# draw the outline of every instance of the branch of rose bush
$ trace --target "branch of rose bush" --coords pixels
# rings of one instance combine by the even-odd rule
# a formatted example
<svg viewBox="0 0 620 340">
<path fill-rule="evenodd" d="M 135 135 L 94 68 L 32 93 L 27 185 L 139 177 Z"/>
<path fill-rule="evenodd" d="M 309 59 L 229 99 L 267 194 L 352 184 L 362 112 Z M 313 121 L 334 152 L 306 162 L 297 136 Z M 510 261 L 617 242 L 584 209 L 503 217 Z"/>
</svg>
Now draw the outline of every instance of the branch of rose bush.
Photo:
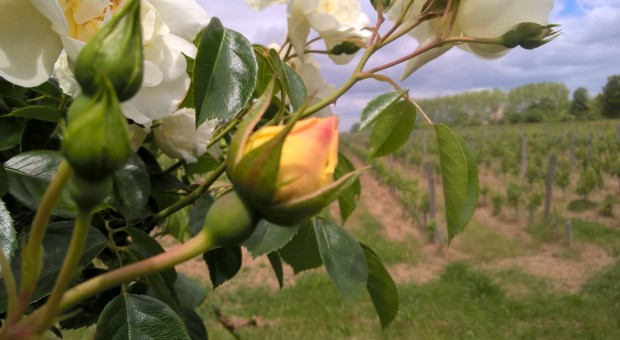
<svg viewBox="0 0 620 340">
<path fill-rule="evenodd" d="M 419 105 L 415 100 L 408 96 L 407 95 L 407 99 L 416 107 L 418 112 L 427 122 L 431 127 L 435 124 L 433 122 L 430 118 Z"/>
<path fill-rule="evenodd" d="M 72 237 L 66 256 L 52 291 L 44 306 L 40 308 L 40 314 L 24 321 L 36 334 L 41 333 L 47 329 L 52 325 L 57 314 L 59 305 L 63 295 L 71 283 L 75 274 L 88 234 L 90 222 L 92 215 L 91 211 L 86 212 L 80 210 L 76 219 Z"/>
<path fill-rule="evenodd" d="M 9 325 L 13 325 L 19 320 L 26 310 L 36 286 L 42 267 L 42 259 L 43 239 L 51 214 L 53 208 L 56 204 L 64 187 L 65 187 L 73 172 L 68 162 L 63 160 L 47 188 L 42 198 L 33 220 L 28 240 L 22 251 L 22 255 L 24 258 L 24 266 L 19 291 L 19 296 L 14 309 L 5 322 Z"/>
<path fill-rule="evenodd" d="M 378 81 L 385 82 L 389 83 L 396 91 L 402 91 L 402 89 L 398 84 L 398 83 L 388 76 L 380 74 L 369 73 L 367 72 L 363 72 L 359 75 L 361 79 L 374 79 Z"/>
<path fill-rule="evenodd" d="M 442 37 L 442 38 L 446 38 L 449 37 L 454 27 L 456 20 L 457 16 L 457 12 L 456 11 L 452 11 L 453 0 L 448 0 L 448 3 L 444 11 L 443 20 L 445 21 L 452 12 L 448 26 L 444 30 Z"/>
<path fill-rule="evenodd" d="M 75 305 L 89 297 L 136 278 L 145 276 L 171 268 L 180 263 L 184 262 L 209 250 L 215 246 L 215 244 L 209 232 L 205 229 L 186 242 L 157 255 L 108 272 L 104 274 L 97 276 L 74 287 L 65 292 L 59 305 L 58 310 L 60 312 Z M 42 308 L 33 314 L 33 318 L 38 318 L 42 312 Z"/>
<path fill-rule="evenodd" d="M 302 119 L 307 117 L 317 112 L 333 103 L 344 94 L 359 81 L 362 80 L 361 75 L 364 67 L 372 55 L 377 51 L 379 47 L 372 46 L 365 51 L 352 74 L 345 83 L 341 85 L 338 89 L 325 98 L 319 102 L 305 109 L 303 113 L 300 118 Z"/>
<path fill-rule="evenodd" d="M 395 40 L 408 33 L 419 25 L 424 21 L 428 20 L 432 17 L 432 13 L 428 13 L 419 15 L 415 18 L 409 23 L 397 32 L 398 28 L 402 26 L 404 20 L 414 2 L 412 1 L 405 5 L 407 6 L 400 13 L 398 18 L 390 29 L 383 37 L 381 40 L 381 47 L 385 46 L 389 44 Z"/>
<path fill-rule="evenodd" d="M 207 191 L 210 187 L 224 172 L 226 168 L 226 163 L 224 162 L 217 167 L 209 176 L 209 177 L 187 196 L 166 208 L 151 216 L 149 220 L 145 223 L 144 228 L 147 230 L 156 225 L 160 221 L 170 216 L 176 212 L 193 203 L 203 194 Z"/>
</svg>

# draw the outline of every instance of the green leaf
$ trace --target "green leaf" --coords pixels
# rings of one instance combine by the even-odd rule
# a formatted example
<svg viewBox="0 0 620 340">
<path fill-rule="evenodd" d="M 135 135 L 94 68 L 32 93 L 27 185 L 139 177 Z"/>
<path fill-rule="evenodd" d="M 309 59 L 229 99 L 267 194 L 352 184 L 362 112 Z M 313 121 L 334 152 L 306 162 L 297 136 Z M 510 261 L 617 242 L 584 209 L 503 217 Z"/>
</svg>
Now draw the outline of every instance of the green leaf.
<svg viewBox="0 0 620 340">
<path fill-rule="evenodd" d="M 274 72 L 274 66 L 268 51 L 266 47 L 262 46 L 255 46 L 255 49 L 257 57 L 258 69 L 257 82 L 253 96 L 257 98 L 261 96 L 268 87 L 271 82 L 276 76 Z M 279 86 L 276 91 L 279 91 Z"/>
<path fill-rule="evenodd" d="M 5 206 L 3 201 L 0 200 L 0 250 L 4 255 L 6 259 L 10 260 L 12 257 L 17 247 L 17 239 L 16 232 L 13 226 L 13 221 L 9 211 Z"/>
<path fill-rule="evenodd" d="M 378 316 L 384 328 L 388 326 L 396 317 L 399 307 L 399 297 L 395 283 L 378 256 L 372 249 L 361 243 L 368 266 L 368 280 L 366 286 Z"/>
<path fill-rule="evenodd" d="M 342 191 L 338 197 L 339 208 L 341 218 L 341 222 L 343 225 L 356 208 L 357 204 L 356 199 L 361 193 L 361 183 L 357 177 L 354 182 L 347 188 Z M 338 153 L 338 163 L 334 173 L 334 179 L 336 180 L 355 170 L 353 165 L 348 158 L 346 158 L 342 153 Z"/>
<path fill-rule="evenodd" d="M 26 206 L 32 210 L 36 210 L 39 206 L 40 200 L 54 175 L 62 159 L 61 153 L 54 151 L 48 151 L 38 150 L 20 154 L 8 160 L 5 165 L 7 171 L 9 186 L 9 193 Z M 58 202 L 52 211 L 53 215 L 67 218 L 71 218 L 76 215 L 77 209 L 67 190 L 63 190 Z"/>
<path fill-rule="evenodd" d="M 0 197 L 4 196 L 8 191 L 9 187 L 8 179 L 8 175 L 5 168 L 4 169 L 4 165 L 0 163 Z"/>
<path fill-rule="evenodd" d="M 206 299 L 207 295 L 204 283 L 198 279 L 188 277 L 181 273 L 177 273 L 177 278 L 174 284 L 174 288 L 180 305 L 183 308 L 193 309 L 199 307 Z"/>
<path fill-rule="evenodd" d="M 245 245 L 253 258 L 263 255 L 271 253 L 280 249 L 290 241 L 294 236 L 297 233 L 298 227 L 285 227 L 276 225 L 265 220 L 260 220 L 251 236 L 245 241 Z"/>
<path fill-rule="evenodd" d="M 276 252 L 274 252 L 267 255 L 267 256 L 277 278 L 278 280 L 280 290 L 281 289 L 283 288 L 283 282 L 284 278 L 282 261 L 280 255 Z"/>
<path fill-rule="evenodd" d="M 239 33 L 229 29 L 224 28 L 219 18 L 212 18 L 208 26 L 203 32 L 198 48 L 194 67 L 195 100 L 197 116 L 196 123 L 197 127 L 208 119 L 230 119 L 245 107 L 251 98 L 257 79 L 257 61 L 251 43 Z"/>
<path fill-rule="evenodd" d="M 407 141 L 414 127 L 416 119 L 416 109 L 414 105 L 407 100 L 403 100 L 395 104 L 391 105 L 381 113 L 371 132 L 370 139 L 369 160 L 386 155 L 395 151 Z"/>
<path fill-rule="evenodd" d="M 194 236 L 200 232 L 203 228 L 206 215 L 207 212 L 215 200 L 208 194 L 204 194 L 199 197 L 193 204 L 190 209 L 189 214 L 189 224 L 188 229 L 191 235 Z"/>
<path fill-rule="evenodd" d="M 326 220 L 315 218 L 313 224 L 322 260 L 329 275 L 335 285 L 348 303 L 360 295 L 365 290 L 368 279 L 368 267 L 363 250 L 357 241 L 342 227 Z"/>
<path fill-rule="evenodd" d="M 242 253 L 240 247 L 221 247 L 210 251 L 204 254 L 203 257 L 209 269 L 209 275 L 214 289 L 233 277 L 239 272 L 242 264 Z"/>
<path fill-rule="evenodd" d="M 479 192 L 479 185 L 477 169 L 477 162 L 465 145 L 448 127 L 443 124 L 434 124 L 438 144 L 441 167 L 444 194 L 446 218 L 447 219 L 449 240 L 451 241 L 453 237 L 462 232 L 474 213 L 477 204 Z"/>
<path fill-rule="evenodd" d="M 62 266 L 72 235 L 74 224 L 72 221 L 51 223 L 48 227 L 45 234 L 43 242 L 44 253 L 42 271 L 34 293 L 31 299 L 32 303 L 46 296 L 51 292 L 57 276 Z M 91 262 L 107 246 L 107 238 L 98 230 L 91 227 L 79 262 L 82 267 Z M 21 278 L 22 260 L 19 251 L 12 262 L 13 270 L 17 279 Z M 5 311 L 6 301 L 6 293 L 3 285 L 0 285 L 0 312 Z"/>
<path fill-rule="evenodd" d="M 182 309 L 183 316 L 183 320 L 185 324 L 188 334 L 191 340 L 207 340 L 208 338 L 207 330 L 202 319 L 199 314 L 192 309 L 186 308 Z"/>
<path fill-rule="evenodd" d="M 269 52 L 271 58 L 276 72 L 277 77 L 281 80 L 285 92 L 295 110 L 299 109 L 303 105 L 307 98 L 307 91 L 302 79 L 293 69 L 290 65 L 282 62 L 278 53 L 273 48 Z"/>
<path fill-rule="evenodd" d="M 397 92 L 392 92 L 380 95 L 377 97 L 371 100 L 363 110 L 360 116 L 360 129 L 363 129 L 375 123 L 379 116 L 383 114 L 390 106 L 396 104 L 402 97 L 405 91 L 401 91 Z"/>
<path fill-rule="evenodd" d="M 115 196 L 118 204 L 119 202 L 122 208 L 121 211 L 127 220 L 131 220 L 140 216 L 147 204 L 151 189 L 149 176 L 144 163 L 135 153 L 127 162 L 124 166 L 114 172 L 113 176 Z"/>
<path fill-rule="evenodd" d="M 147 282 L 155 297 L 165 303 L 181 317 L 181 309 L 177 301 L 174 289 L 174 283 L 176 280 L 176 273 L 173 268 L 166 271 L 152 274 L 146 277 Z M 128 248 L 129 253 L 136 261 L 141 261 L 154 256 L 164 251 L 161 247 L 158 242 L 153 239 L 148 235 L 137 229 L 129 228 L 128 232 L 131 237 L 133 242 Z"/>
<path fill-rule="evenodd" d="M 0 117 L 0 151 L 9 149 L 19 144 L 21 139 L 22 128 L 15 118 L 9 117 Z"/>
<path fill-rule="evenodd" d="M 179 106 L 179 108 L 188 108 L 195 109 L 194 78 L 194 71 L 195 63 L 194 59 L 184 55 L 186 62 L 187 66 L 186 67 L 186 71 L 191 80 L 190 85 L 187 92 L 185 97 Z"/>
<path fill-rule="evenodd" d="M 35 105 L 22 108 L 18 109 L 10 113 L 8 116 L 17 117 L 27 118 L 44 121 L 56 123 L 60 120 L 62 116 L 61 111 L 56 108 L 51 107 L 47 106 L 41 106 Z"/>
<path fill-rule="evenodd" d="M 21 152 L 25 152 L 33 150 L 50 149 L 51 140 L 50 139 L 58 124 L 53 122 L 34 120 L 29 120 L 24 127 L 21 138 Z"/>
<path fill-rule="evenodd" d="M 185 165 L 186 176 L 190 177 L 196 174 L 200 175 L 207 173 L 216 169 L 220 164 L 220 162 L 214 158 L 211 154 L 207 153 L 199 157 L 197 162 Z"/>
<path fill-rule="evenodd" d="M 48 96 L 59 101 L 60 101 L 61 97 L 62 97 L 63 93 L 62 89 L 57 84 L 50 80 L 48 80 L 48 81 L 36 87 L 35 87 L 31 89 L 40 94 Z"/>
<path fill-rule="evenodd" d="M 164 303 L 154 298 L 144 295 L 129 294 L 127 293 L 117 297 L 108 304 L 104 309 L 98 321 L 94 338 L 98 340 L 123 339 L 131 340 L 154 339 L 168 340 L 170 339 L 189 340 L 190 338 L 180 317 Z"/>
<path fill-rule="evenodd" d="M 295 235 L 279 252 L 282 259 L 293 268 L 295 275 L 305 270 L 316 268 L 322 265 L 322 261 L 318 246 L 317 239 L 313 226 L 309 221 L 299 226 L 298 232 Z"/>
<path fill-rule="evenodd" d="M 127 228 L 126 230 L 130 237 L 131 237 L 132 243 L 129 248 L 133 255 L 139 255 L 140 258 L 148 258 L 164 252 L 164 250 L 158 242 L 150 236 L 142 231 L 134 228 Z M 176 272 L 174 268 L 171 268 L 160 272 L 155 275 L 161 275 L 169 289 L 173 289 L 177 276 Z"/>
</svg>

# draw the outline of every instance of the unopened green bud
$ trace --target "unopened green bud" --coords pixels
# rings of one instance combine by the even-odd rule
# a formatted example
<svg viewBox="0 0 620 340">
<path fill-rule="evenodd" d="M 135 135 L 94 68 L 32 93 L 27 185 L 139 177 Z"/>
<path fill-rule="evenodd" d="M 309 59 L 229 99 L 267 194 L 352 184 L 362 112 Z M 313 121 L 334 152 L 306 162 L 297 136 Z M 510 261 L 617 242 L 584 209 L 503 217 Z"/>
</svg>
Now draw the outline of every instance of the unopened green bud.
<svg viewBox="0 0 620 340">
<path fill-rule="evenodd" d="M 66 129 L 61 151 L 78 176 L 86 180 L 97 182 L 107 177 L 124 164 L 132 153 L 130 137 L 126 120 L 120 108 L 119 102 L 109 81 L 104 78 L 98 91 L 94 96 L 79 95 L 69 109 L 68 114 L 68 128 Z"/>
<path fill-rule="evenodd" d="M 360 50 L 361 46 L 357 43 L 353 41 L 349 41 L 347 40 L 335 46 L 330 50 L 330 54 L 335 55 L 340 55 L 344 54 L 349 55 L 357 53 Z"/>
<path fill-rule="evenodd" d="M 525 22 L 519 24 L 505 34 L 501 37 L 502 45 L 508 48 L 513 48 L 520 46 L 525 49 L 533 49 L 541 46 L 556 38 L 560 33 L 552 29 L 558 25 L 542 25 L 531 22 Z"/>
<path fill-rule="evenodd" d="M 76 78 L 85 94 L 91 96 L 95 94 L 99 86 L 98 80 L 102 76 L 106 76 L 111 82 L 118 98 L 121 102 L 129 99 L 137 93 L 143 83 L 143 49 L 140 16 L 140 0 L 130 0 L 122 10 L 105 24 L 81 51 L 76 62 L 75 71 Z"/>
<path fill-rule="evenodd" d="M 71 196 L 81 211 L 88 212 L 92 211 L 104 201 L 109 196 L 112 191 L 113 184 L 111 176 L 99 181 L 94 182 L 85 180 L 78 176 L 72 176 L 72 177 L 68 184 L 68 189 Z"/>
<path fill-rule="evenodd" d="M 206 215 L 203 228 L 209 232 L 216 245 L 221 246 L 230 246 L 239 244 L 252 234 L 258 221 L 257 213 L 254 210 L 236 191 L 232 190 L 219 197 L 212 205 L 209 209 Z"/>
</svg>

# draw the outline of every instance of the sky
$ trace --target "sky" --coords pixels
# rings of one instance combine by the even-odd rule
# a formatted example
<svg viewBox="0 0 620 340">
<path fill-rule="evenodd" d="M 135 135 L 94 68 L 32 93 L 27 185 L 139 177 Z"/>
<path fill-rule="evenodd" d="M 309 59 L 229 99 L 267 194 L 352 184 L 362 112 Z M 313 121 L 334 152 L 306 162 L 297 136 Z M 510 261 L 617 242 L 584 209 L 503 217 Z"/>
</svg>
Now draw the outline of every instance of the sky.
<svg viewBox="0 0 620 340">
<path fill-rule="evenodd" d="M 514 49 L 504 57 L 494 60 L 484 60 L 456 48 L 426 65 L 401 83 L 401 87 L 410 89 L 410 94 L 416 98 L 426 98 L 453 94 L 467 91 L 500 88 L 504 90 L 535 82 L 564 82 L 572 92 L 579 87 L 586 87 L 592 97 L 599 93 L 610 75 L 620 74 L 620 0 L 555 0 L 549 23 L 561 24 L 562 35 L 552 42 L 535 50 L 528 51 L 518 48 Z M 274 42 L 282 44 L 286 35 L 286 5 L 275 5 L 257 13 L 242 0 L 197 0 L 207 11 L 208 15 L 219 17 L 224 26 L 242 33 L 253 43 L 268 44 Z M 369 80 L 360 83 L 339 99 L 333 111 L 341 117 L 341 130 L 345 130 L 355 123 L 368 101 L 380 94 L 391 91 L 391 87 L 375 81 Z M 405 55 L 415 50 L 417 43 L 414 38 L 404 37 L 400 41 L 377 53 L 377 58 L 371 60 L 368 66 L 378 65 Z M 321 73 L 330 83 L 338 87 L 349 77 L 356 63 L 356 58 L 349 65 L 335 65 L 327 58 L 317 58 L 322 66 Z M 373 24 L 377 17 L 368 0 L 360 0 L 363 9 Z M 403 69 L 403 64 L 385 71 L 386 75 L 398 80 Z"/>
</svg>

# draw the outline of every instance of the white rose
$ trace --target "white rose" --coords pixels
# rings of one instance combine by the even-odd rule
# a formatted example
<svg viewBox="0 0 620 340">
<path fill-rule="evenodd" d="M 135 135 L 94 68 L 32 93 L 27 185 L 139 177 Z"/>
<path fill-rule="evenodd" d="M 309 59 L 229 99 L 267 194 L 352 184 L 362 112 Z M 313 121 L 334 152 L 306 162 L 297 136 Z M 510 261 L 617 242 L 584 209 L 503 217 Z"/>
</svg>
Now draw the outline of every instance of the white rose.
<svg viewBox="0 0 620 340">
<path fill-rule="evenodd" d="M 498 38 L 522 22 L 533 22 L 543 25 L 547 24 L 549 15 L 553 6 L 553 0 L 462 0 L 458 9 L 456 22 L 449 36 L 464 36 L 480 38 Z M 436 39 L 438 35 L 443 33 L 441 17 L 423 22 L 409 33 L 419 41 L 418 49 L 426 47 Z M 480 57 L 490 59 L 498 58 L 508 53 L 509 49 L 496 45 L 473 44 L 460 44 L 459 47 Z M 431 50 L 409 60 L 402 75 L 401 80 L 405 78 L 425 64 L 448 51 L 452 47 L 440 47 Z M 386 12 L 388 18 L 395 21 L 403 7 L 403 0 L 394 0 Z M 424 2 L 415 1 L 406 17 L 411 21 L 421 12 Z"/>
<path fill-rule="evenodd" d="M 369 39 L 372 33 L 364 28 L 370 23 L 366 14 L 362 12 L 360 4 L 357 0 L 288 0 L 288 37 L 299 56 L 303 59 L 304 53 L 310 30 L 314 29 L 324 41 L 328 50 L 345 41 L 352 40 L 357 40 L 363 43 Z M 282 1 L 258 0 L 245 0 L 254 8 L 260 10 L 270 5 L 283 2 Z M 345 64 L 352 59 L 354 55 L 329 55 L 336 64 Z"/>
<path fill-rule="evenodd" d="M 213 131 L 219 122 L 218 120 L 208 120 L 196 129 L 195 124 L 195 110 L 191 109 L 182 109 L 169 116 L 159 121 L 157 126 L 152 129 L 154 134 L 155 140 L 159 148 L 168 156 L 172 158 L 185 159 L 188 163 L 192 163 L 196 162 L 198 158 L 206 152 L 208 143 L 212 136 Z"/>
<path fill-rule="evenodd" d="M 41 0 L 21 1 L 9 0 L 0 0 L 0 20 L 3 24 L 3 28 L 0 32 L 0 76 L 18 85 L 29 87 L 36 86 L 46 81 L 52 73 L 53 67 L 64 47 L 70 63 L 66 65 L 61 61 L 57 66 L 64 68 L 76 59 L 82 47 L 101 27 L 110 16 L 115 14 L 128 0 L 107 1 L 103 0 L 61 1 Z M 183 54 L 193 57 L 197 51 L 192 42 L 196 35 L 208 22 L 208 17 L 202 8 L 193 0 L 184 1 L 166 0 L 142 0 L 141 14 L 145 59 L 145 68 L 143 86 L 136 96 L 123 104 L 123 110 L 126 116 L 140 124 L 149 125 L 153 120 L 160 119 L 174 112 L 187 93 L 190 81 L 186 73 L 186 62 Z M 70 73 L 63 69 L 55 73 L 61 77 L 69 77 Z M 76 89 L 62 87 L 68 93 L 73 95 Z"/>
</svg>

